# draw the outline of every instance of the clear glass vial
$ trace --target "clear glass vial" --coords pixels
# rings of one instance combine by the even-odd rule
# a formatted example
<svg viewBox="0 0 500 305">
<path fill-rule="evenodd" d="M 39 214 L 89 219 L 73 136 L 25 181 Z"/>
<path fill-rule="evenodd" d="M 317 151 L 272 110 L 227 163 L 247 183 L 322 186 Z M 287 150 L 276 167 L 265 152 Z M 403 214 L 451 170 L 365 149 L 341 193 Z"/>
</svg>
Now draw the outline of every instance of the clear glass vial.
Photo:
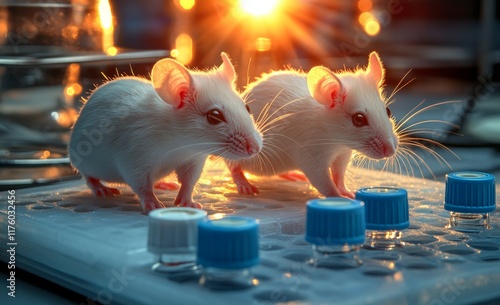
<svg viewBox="0 0 500 305">
<path fill-rule="evenodd" d="M 446 227 L 456 231 L 468 233 L 477 233 L 491 228 L 490 223 L 490 213 L 496 210 L 496 201 L 495 178 L 492 174 L 472 171 L 462 171 L 451 173 L 446 175 L 445 195 L 444 208 L 450 212 L 450 217 L 448 226 Z"/>
<path fill-rule="evenodd" d="M 361 201 L 338 197 L 330 197 L 330 198 L 310 200 L 306 205 L 307 212 L 306 221 L 306 233 L 305 237 L 306 241 L 312 244 L 313 252 L 313 256 L 309 263 L 317 267 L 330 268 L 334 269 L 351 268 L 359 266 L 363 263 L 359 258 L 359 250 L 365 239 L 365 209 L 364 205 Z"/>
<path fill-rule="evenodd" d="M 254 219 L 248 217 L 232 216 L 219 219 L 207 220 L 199 223 L 199 231 L 197 261 L 203 268 L 202 276 L 199 281 L 200 285 L 215 290 L 237 290 L 249 288 L 258 285 L 258 281 L 253 275 L 252 268 L 259 263 L 259 243 L 258 222 Z"/>
<path fill-rule="evenodd" d="M 404 244 L 401 239 L 403 235 L 403 230 L 410 226 L 409 217 L 408 198 L 406 189 L 387 187 L 367 187 L 357 191 L 355 197 L 358 200 L 363 201 L 365 205 L 366 225 L 366 239 L 363 248 L 377 250 L 391 250 L 401 248 Z"/>
<path fill-rule="evenodd" d="M 196 251 L 198 235 L 198 223 L 207 217 L 206 211 L 192 208 L 177 207 L 175 208 L 166 208 L 153 210 L 149 214 L 148 251 L 155 254 L 155 262 L 152 267 L 154 271 L 159 272 L 174 273 L 178 272 L 193 271 L 199 269 L 196 263 Z"/>
</svg>

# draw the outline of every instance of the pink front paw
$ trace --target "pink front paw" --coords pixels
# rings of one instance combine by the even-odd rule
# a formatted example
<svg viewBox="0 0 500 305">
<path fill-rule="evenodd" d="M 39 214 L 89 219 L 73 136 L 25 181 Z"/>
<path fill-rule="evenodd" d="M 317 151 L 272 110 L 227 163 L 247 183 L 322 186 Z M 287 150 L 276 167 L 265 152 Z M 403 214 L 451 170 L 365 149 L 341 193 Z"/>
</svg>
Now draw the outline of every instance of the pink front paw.
<svg viewBox="0 0 500 305">
<path fill-rule="evenodd" d="M 144 200 L 141 204 L 145 212 L 149 212 L 153 210 L 161 208 L 165 208 L 164 204 L 157 200 L 153 200 L 151 199 L 149 200 Z"/>
<path fill-rule="evenodd" d="M 199 209 L 203 209 L 203 205 L 197 202 L 182 202 L 174 205 L 181 207 L 187 207 Z"/>
<path fill-rule="evenodd" d="M 259 189 L 255 186 L 251 184 L 247 181 L 241 181 L 237 183 L 237 189 L 239 194 L 242 195 L 247 195 L 251 196 L 255 194 L 259 194 L 260 193 Z"/>
<path fill-rule="evenodd" d="M 342 196 L 347 198 L 354 199 L 355 197 L 355 193 L 347 190 L 346 191 L 342 191 L 341 194 Z"/>
<path fill-rule="evenodd" d="M 340 192 L 341 196 L 352 199 L 356 198 L 355 197 L 355 193 L 351 191 L 345 187 L 339 189 L 339 194 Z"/>
<path fill-rule="evenodd" d="M 178 190 L 180 187 L 181 186 L 177 183 L 173 182 L 159 181 L 154 186 L 155 189 L 167 190 L 171 191 L 172 190 Z"/>
<path fill-rule="evenodd" d="M 118 189 L 104 186 L 100 187 L 97 187 L 93 189 L 95 196 L 100 197 L 111 197 L 115 195 L 119 195 L 120 193 L 120 191 Z"/>
<path fill-rule="evenodd" d="M 108 187 L 102 184 L 99 179 L 91 177 L 86 177 L 86 182 L 88 186 L 92 191 L 95 196 L 100 197 L 109 197 L 120 194 L 119 190 L 115 188 Z"/>
<path fill-rule="evenodd" d="M 306 176 L 302 173 L 297 171 L 292 171 L 282 174 L 280 174 L 279 177 L 280 177 L 287 180 L 294 181 L 306 181 L 308 180 Z"/>
</svg>

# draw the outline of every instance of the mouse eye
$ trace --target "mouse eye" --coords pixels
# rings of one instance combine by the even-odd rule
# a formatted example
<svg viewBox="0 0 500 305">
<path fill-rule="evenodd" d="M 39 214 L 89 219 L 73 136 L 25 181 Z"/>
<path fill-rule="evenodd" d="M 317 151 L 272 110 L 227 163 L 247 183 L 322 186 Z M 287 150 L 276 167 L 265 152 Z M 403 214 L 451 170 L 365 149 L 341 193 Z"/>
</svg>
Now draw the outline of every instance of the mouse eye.
<svg viewBox="0 0 500 305">
<path fill-rule="evenodd" d="M 216 125 L 222 122 L 226 122 L 224 116 L 221 111 L 214 109 L 209 111 L 208 111 L 206 115 L 208 123 L 212 125 Z"/>
<path fill-rule="evenodd" d="M 392 113 L 389 107 L 386 107 L 386 111 L 389 118 L 392 116 Z"/>
<path fill-rule="evenodd" d="M 250 113 L 250 107 L 247 105 L 245 105 L 247 112 Z"/>
<path fill-rule="evenodd" d="M 355 126 L 360 127 L 367 125 L 368 125 L 368 121 L 366 117 L 366 116 L 361 113 L 355 113 L 352 117 L 352 122 Z"/>
</svg>

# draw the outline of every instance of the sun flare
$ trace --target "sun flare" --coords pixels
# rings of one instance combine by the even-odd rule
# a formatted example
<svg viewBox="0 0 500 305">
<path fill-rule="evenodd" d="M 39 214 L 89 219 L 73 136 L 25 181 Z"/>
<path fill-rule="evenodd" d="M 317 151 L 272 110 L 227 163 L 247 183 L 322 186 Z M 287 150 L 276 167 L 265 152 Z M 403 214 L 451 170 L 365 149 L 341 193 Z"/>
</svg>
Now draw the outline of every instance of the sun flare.
<svg viewBox="0 0 500 305">
<path fill-rule="evenodd" d="M 241 0 L 240 5 L 242 10 L 247 13 L 254 16 L 259 17 L 268 15 L 272 13 L 278 5 L 279 0 Z"/>
</svg>

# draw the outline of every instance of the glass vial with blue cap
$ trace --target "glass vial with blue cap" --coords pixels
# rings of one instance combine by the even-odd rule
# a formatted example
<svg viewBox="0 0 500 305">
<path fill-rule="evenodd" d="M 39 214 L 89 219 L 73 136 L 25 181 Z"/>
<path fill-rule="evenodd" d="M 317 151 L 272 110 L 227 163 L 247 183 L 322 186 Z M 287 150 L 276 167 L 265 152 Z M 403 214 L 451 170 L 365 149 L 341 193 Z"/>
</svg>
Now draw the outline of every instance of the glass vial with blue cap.
<svg viewBox="0 0 500 305">
<path fill-rule="evenodd" d="M 401 240 L 403 234 L 403 230 L 410 226 L 409 217 L 408 197 L 406 189 L 387 187 L 367 187 L 357 191 L 355 195 L 356 199 L 364 202 L 365 206 L 366 224 L 366 240 L 362 248 L 378 250 L 389 250 L 401 248 L 404 244 Z"/>
<path fill-rule="evenodd" d="M 308 262 L 317 267 L 330 268 L 334 269 L 351 268 L 359 266 L 363 263 L 359 258 L 359 250 L 365 239 L 365 209 L 364 205 L 361 201 L 338 197 L 330 197 L 332 198 L 318 199 L 308 201 L 306 205 L 307 212 L 306 221 L 306 241 L 313 245 L 313 258 Z"/>
<path fill-rule="evenodd" d="M 490 223 L 490 213 L 496 210 L 496 201 L 495 178 L 492 174 L 472 171 L 463 171 L 446 174 L 445 197 L 444 206 L 445 210 L 450 211 L 450 216 L 448 228 L 461 232 L 476 233 L 491 228 Z"/>
<path fill-rule="evenodd" d="M 196 270 L 200 268 L 196 265 L 196 250 L 198 239 L 198 223 L 207 217 L 206 211 L 192 208 L 176 207 L 174 208 L 165 208 L 153 210 L 149 214 L 148 251 L 155 254 L 155 262 L 151 269 L 158 272 L 179 272 L 189 270 Z"/>
<path fill-rule="evenodd" d="M 207 220 L 199 223 L 197 262 L 203 267 L 203 271 L 199 284 L 213 290 L 236 290 L 249 288 L 258 285 L 258 281 L 251 272 L 251 268 L 259 264 L 259 241 L 258 222 L 254 219 L 248 217 L 232 216 L 219 219 Z"/>
</svg>

